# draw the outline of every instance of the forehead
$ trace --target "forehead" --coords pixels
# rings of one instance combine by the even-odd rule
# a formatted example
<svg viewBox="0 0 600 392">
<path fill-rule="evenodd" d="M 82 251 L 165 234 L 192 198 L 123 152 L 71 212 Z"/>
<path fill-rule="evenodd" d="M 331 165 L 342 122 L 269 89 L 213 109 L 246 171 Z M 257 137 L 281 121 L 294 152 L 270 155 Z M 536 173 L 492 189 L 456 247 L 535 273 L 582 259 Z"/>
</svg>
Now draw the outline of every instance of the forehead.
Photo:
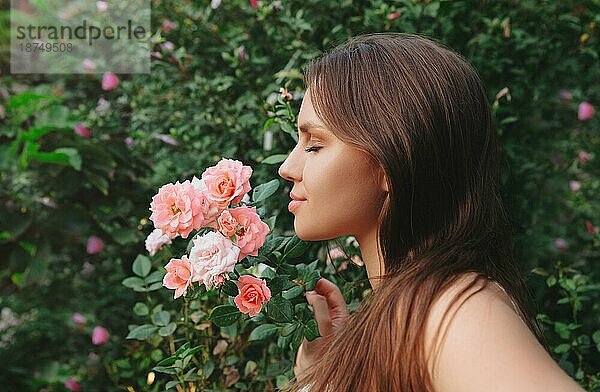
<svg viewBox="0 0 600 392">
<path fill-rule="evenodd" d="M 298 118 L 298 129 L 300 133 L 313 132 L 319 132 L 329 134 L 331 133 L 323 123 L 316 113 L 312 104 L 309 90 L 307 89 L 304 96 L 301 106 L 300 111 Z"/>
</svg>

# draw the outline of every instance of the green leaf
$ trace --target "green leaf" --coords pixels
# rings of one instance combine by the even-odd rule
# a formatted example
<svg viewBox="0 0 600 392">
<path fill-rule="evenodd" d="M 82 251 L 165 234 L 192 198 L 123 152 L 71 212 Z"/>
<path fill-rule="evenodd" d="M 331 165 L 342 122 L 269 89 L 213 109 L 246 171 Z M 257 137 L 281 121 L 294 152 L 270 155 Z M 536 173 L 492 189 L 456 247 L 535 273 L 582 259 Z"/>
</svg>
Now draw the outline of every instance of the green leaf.
<svg viewBox="0 0 600 392">
<path fill-rule="evenodd" d="M 286 323 L 283 327 L 281 332 L 280 333 L 281 336 L 288 336 L 290 335 L 297 329 L 300 324 L 294 323 Z"/>
<path fill-rule="evenodd" d="M 554 286 L 557 282 L 557 280 L 555 276 L 549 276 L 546 281 L 547 286 L 550 287 Z"/>
<path fill-rule="evenodd" d="M 161 373 L 170 374 L 176 374 L 178 373 L 178 369 L 174 367 L 157 366 L 153 368 L 153 370 Z"/>
<path fill-rule="evenodd" d="M 293 317 L 293 307 L 290 301 L 286 299 L 281 296 L 274 296 L 267 303 L 267 315 L 273 320 L 277 322 L 291 322 Z"/>
<path fill-rule="evenodd" d="M 225 327 L 234 324 L 238 320 L 242 313 L 238 310 L 236 306 L 232 305 L 221 305 L 214 308 L 209 317 L 209 319 L 215 324 L 220 327 Z"/>
<path fill-rule="evenodd" d="M 156 325 L 161 326 L 166 326 L 170 321 L 170 317 L 171 319 L 170 313 L 167 311 L 158 311 L 160 312 L 153 313 L 151 317 L 152 322 Z"/>
<path fill-rule="evenodd" d="M 259 340 L 263 340 L 268 338 L 275 334 L 277 330 L 277 326 L 274 324 L 264 324 L 257 327 L 251 332 L 248 340 L 250 341 Z"/>
<path fill-rule="evenodd" d="M 129 333 L 126 338 L 127 339 L 131 339 L 144 340 L 149 337 L 153 335 L 158 329 L 156 326 L 148 324 L 143 324 L 145 325 L 138 326 L 129 332 Z"/>
<path fill-rule="evenodd" d="M 172 388 L 176 388 L 176 386 L 180 384 L 180 381 L 178 380 L 174 380 L 167 382 L 167 384 L 165 385 L 165 389 L 167 389 L 167 390 Z"/>
<path fill-rule="evenodd" d="M 274 179 L 266 183 L 258 185 L 252 192 L 252 201 L 255 202 L 263 201 L 275 193 L 279 186 L 279 179 Z"/>
<path fill-rule="evenodd" d="M 157 362 L 157 366 L 166 366 L 171 365 L 174 363 L 175 363 L 178 358 L 175 354 L 174 356 L 169 357 L 162 360 L 158 363 Z"/>
<path fill-rule="evenodd" d="M 230 296 L 236 296 L 239 294 L 239 290 L 236 283 L 233 281 L 229 280 L 225 280 L 222 285 L 221 288 L 224 293 Z"/>
<path fill-rule="evenodd" d="M 170 335 L 173 334 L 177 327 L 176 323 L 169 323 L 169 324 L 165 326 L 160 328 L 158 331 L 159 335 L 165 337 Z"/>
<path fill-rule="evenodd" d="M 165 271 L 154 271 L 148 275 L 144 280 L 147 284 L 149 284 L 157 282 L 162 282 L 164 277 L 166 273 Z"/>
<path fill-rule="evenodd" d="M 295 286 L 294 283 L 289 281 L 289 275 L 277 275 L 272 279 L 267 281 L 267 285 L 270 290 L 272 295 L 274 296 L 278 294 L 282 291 L 291 287 Z"/>
<path fill-rule="evenodd" d="M 139 302 L 135 304 L 133 310 L 136 315 L 141 316 L 145 316 L 149 314 L 149 309 L 147 305 L 143 303 Z M 136 279 L 140 279 L 138 278 L 133 278 Z"/>
<path fill-rule="evenodd" d="M 286 154 L 275 154 L 263 159 L 261 163 L 266 164 L 274 164 L 282 162 L 286 159 L 288 155 Z"/>
<path fill-rule="evenodd" d="M 134 273 L 137 275 L 141 277 L 145 277 L 150 273 L 151 267 L 151 263 L 148 257 L 147 257 L 143 255 L 138 255 L 135 260 L 132 268 Z"/>
<path fill-rule="evenodd" d="M 163 287 L 163 283 L 164 282 L 161 281 L 153 283 L 149 286 L 147 291 L 154 291 L 162 288 Z"/>
<path fill-rule="evenodd" d="M 284 249 L 284 253 L 283 258 L 285 259 L 298 257 L 304 254 L 310 246 L 310 243 L 299 239 L 295 234 L 287 243 Z"/>
<path fill-rule="evenodd" d="M 135 289 L 139 289 L 143 288 L 144 284 L 144 282 L 141 278 L 137 277 L 127 277 L 129 278 L 125 278 L 122 282 L 123 285 L 129 288 Z"/>
<path fill-rule="evenodd" d="M 564 343 L 563 343 L 554 348 L 554 350 L 552 350 L 556 353 L 561 354 L 568 352 L 570 349 L 570 344 Z"/>
<path fill-rule="evenodd" d="M 283 292 L 282 295 L 285 299 L 291 300 L 291 299 L 295 298 L 304 292 L 304 288 L 305 287 L 296 285 L 296 286 L 290 289 Z"/>
<path fill-rule="evenodd" d="M 308 341 L 311 341 L 321 336 L 318 329 L 318 325 L 316 321 L 317 320 L 312 319 L 305 325 L 304 332 L 305 336 Z"/>
</svg>

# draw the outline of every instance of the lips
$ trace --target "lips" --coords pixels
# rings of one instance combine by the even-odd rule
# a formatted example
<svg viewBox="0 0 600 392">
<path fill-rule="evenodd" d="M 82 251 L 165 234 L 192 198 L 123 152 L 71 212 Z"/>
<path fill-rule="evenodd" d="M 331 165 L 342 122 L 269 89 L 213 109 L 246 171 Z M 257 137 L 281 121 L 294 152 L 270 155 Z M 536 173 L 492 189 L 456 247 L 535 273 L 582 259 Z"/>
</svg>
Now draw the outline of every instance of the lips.
<svg viewBox="0 0 600 392">
<path fill-rule="evenodd" d="M 307 200 L 298 196 L 292 192 L 290 192 L 290 196 L 292 200 L 293 201 L 290 201 L 288 205 L 288 209 L 291 213 L 292 212 L 296 209 L 306 201 Z"/>
<path fill-rule="evenodd" d="M 302 201 L 307 200 L 296 195 L 292 192 L 291 191 L 290 196 L 291 198 L 296 201 Z"/>
</svg>

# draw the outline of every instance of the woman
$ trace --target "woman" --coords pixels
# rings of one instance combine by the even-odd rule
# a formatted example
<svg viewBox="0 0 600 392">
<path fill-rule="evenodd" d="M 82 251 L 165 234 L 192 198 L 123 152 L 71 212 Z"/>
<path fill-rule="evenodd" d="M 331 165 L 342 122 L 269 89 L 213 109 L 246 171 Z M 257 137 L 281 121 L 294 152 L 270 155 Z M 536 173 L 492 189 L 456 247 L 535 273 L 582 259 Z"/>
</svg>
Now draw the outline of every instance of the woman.
<svg viewBox="0 0 600 392">
<path fill-rule="evenodd" d="M 307 294 L 308 302 L 313 306 L 321 337 L 311 342 L 304 340 L 296 357 L 294 391 L 410 391 L 579 391 L 583 390 L 549 357 L 511 250 L 510 226 L 498 191 L 499 144 L 487 95 L 475 70 L 459 55 L 432 40 L 409 34 L 385 33 L 357 36 L 309 64 L 304 75 L 307 88 L 299 113 L 299 142 L 279 169 L 279 175 L 293 183 L 290 206 L 297 235 L 303 240 L 326 240 L 349 234 L 355 235 L 374 291 L 350 317 L 338 286 L 321 278 L 313 295 Z"/>
</svg>

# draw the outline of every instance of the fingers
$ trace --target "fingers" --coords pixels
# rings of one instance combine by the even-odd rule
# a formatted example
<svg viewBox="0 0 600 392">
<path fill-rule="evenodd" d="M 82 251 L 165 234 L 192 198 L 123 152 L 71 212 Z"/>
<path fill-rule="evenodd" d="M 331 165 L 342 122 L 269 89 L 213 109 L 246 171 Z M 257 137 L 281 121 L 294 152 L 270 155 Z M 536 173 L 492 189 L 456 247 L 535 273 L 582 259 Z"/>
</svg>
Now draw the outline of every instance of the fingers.
<svg viewBox="0 0 600 392">
<path fill-rule="evenodd" d="M 315 320 L 317 321 L 319 332 L 321 336 L 327 336 L 332 333 L 332 328 L 328 305 L 326 298 L 318 294 L 312 294 L 306 293 L 307 302 L 313 307 L 315 316 Z"/>
<path fill-rule="evenodd" d="M 344 318 L 348 316 L 347 305 L 341 292 L 337 285 L 326 279 L 322 278 L 317 281 L 315 288 L 315 292 L 324 297 L 328 305 L 329 313 L 331 318 Z"/>
</svg>

